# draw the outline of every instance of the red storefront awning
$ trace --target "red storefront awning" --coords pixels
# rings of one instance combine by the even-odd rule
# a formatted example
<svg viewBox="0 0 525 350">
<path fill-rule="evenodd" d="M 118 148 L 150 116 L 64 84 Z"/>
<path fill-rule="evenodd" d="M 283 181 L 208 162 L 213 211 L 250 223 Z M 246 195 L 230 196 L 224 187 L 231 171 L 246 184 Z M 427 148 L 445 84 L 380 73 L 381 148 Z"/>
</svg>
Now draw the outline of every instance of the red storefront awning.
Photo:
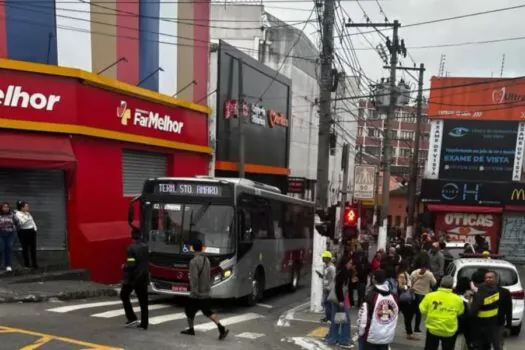
<svg viewBox="0 0 525 350">
<path fill-rule="evenodd" d="M 15 168 L 30 168 L 59 169 L 70 170 L 75 168 L 76 164 L 76 159 L 68 136 L 58 135 L 43 135 L 26 133 L 6 132 L 1 131 L 0 134 L 0 167 Z"/>
<path fill-rule="evenodd" d="M 499 213 L 503 212 L 503 208 L 499 207 L 477 206 L 450 205 L 444 204 L 428 204 L 428 210 L 436 212 L 457 212 L 462 213 L 460 212 L 467 213 Z"/>
</svg>

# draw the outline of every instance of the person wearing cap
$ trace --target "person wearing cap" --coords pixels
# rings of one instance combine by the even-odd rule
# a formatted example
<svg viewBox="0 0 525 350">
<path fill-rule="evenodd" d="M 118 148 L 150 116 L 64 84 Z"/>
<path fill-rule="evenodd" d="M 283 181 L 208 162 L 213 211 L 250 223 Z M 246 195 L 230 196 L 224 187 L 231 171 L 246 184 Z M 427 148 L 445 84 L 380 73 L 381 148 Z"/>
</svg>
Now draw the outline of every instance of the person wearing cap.
<svg viewBox="0 0 525 350">
<path fill-rule="evenodd" d="M 452 291 L 454 282 L 452 276 L 444 276 L 441 281 L 441 286 L 437 291 L 427 294 L 423 299 L 419 306 L 420 312 L 427 317 L 425 323 L 427 330 L 425 345 L 425 350 L 438 350 L 440 343 L 443 350 L 454 350 L 455 346 L 458 327 L 458 317 L 465 313 L 463 299 Z"/>
<path fill-rule="evenodd" d="M 334 286 L 335 278 L 336 274 L 336 270 L 335 266 L 332 261 L 334 257 L 330 251 L 327 250 L 322 252 L 321 256 L 324 264 L 323 268 L 323 272 L 316 271 L 319 277 L 323 279 L 323 304 L 325 313 L 325 317 L 320 321 L 326 322 L 330 319 L 331 315 L 331 309 L 332 303 L 328 301 L 328 297 L 330 293 Z"/>
</svg>

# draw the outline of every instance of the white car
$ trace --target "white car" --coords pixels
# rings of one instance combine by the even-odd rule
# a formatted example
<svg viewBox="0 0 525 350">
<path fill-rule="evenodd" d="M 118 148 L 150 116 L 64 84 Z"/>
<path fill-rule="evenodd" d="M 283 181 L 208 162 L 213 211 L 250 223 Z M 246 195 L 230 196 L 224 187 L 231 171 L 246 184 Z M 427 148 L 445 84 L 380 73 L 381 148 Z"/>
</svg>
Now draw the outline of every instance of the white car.
<svg viewBox="0 0 525 350">
<path fill-rule="evenodd" d="M 519 335 L 521 329 L 524 313 L 525 302 L 524 301 L 524 291 L 521 283 L 519 274 L 515 266 L 511 263 L 504 260 L 477 258 L 462 258 L 452 261 L 447 269 L 446 275 L 453 276 L 455 285 L 459 277 L 466 277 L 470 279 L 474 273 L 480 268 L 485 268 L 496 272 L 497 273 L 502 286 L 510 291 L 513 299 L 512 334 Z"/>
</svg>

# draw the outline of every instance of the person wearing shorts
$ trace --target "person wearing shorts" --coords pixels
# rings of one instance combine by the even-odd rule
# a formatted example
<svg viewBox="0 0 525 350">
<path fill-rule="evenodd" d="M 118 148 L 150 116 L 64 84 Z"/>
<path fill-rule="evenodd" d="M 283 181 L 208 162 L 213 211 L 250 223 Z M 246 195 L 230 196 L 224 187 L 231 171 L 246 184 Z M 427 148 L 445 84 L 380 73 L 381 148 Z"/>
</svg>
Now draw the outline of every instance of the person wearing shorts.
<svg viewBox="0 0 525 350">
<path fill-rule="evenodd" d="M 211 285 L 210 266 L 210 261 L 202 252 L 203 245 L 200 240 L 196 240 L 193 245 L 193 250 L 196 254 L 189 264 L 190 296 L 185 307 L 185 312 L 188 324 L 188 328 L 180 333 L 182 334 L 195 336 L 194 325 L 195 315 L 199 310 L 216 324 L 219 332 L 219 340 L 225 339 L 229 332 L 220 322 L 218 314 L 212 311 L 210 296 Z"/>
</svg>

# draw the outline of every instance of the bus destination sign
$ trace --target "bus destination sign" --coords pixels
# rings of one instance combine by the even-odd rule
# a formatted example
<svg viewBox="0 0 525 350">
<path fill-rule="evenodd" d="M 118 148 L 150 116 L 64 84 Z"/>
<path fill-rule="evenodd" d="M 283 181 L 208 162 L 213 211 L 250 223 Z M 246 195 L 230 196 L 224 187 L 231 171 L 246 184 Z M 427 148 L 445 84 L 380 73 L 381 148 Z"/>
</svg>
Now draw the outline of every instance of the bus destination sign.
<svg viewBox="0 0 525 350">
<path fill-rule="evenodd" d="M 157 193 L 161 194 L 178 195 L 192 196 L 201 197 L 221 197 L 227 195 L 224 191 L 224 186 L 209 183 L 205 184 L 201 183 L 158 183 L 157 186 Z"/>
</svg>

